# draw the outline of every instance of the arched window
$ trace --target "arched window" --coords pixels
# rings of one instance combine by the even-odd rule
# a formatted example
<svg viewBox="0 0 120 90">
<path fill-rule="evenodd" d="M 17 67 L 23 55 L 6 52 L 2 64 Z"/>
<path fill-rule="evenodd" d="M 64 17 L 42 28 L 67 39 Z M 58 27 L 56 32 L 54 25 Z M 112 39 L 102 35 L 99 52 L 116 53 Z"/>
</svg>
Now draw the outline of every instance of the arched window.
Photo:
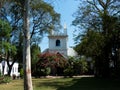
<svg viewBox="0 0 120 90">
<path fill-rule="evenodd" d="M 56 46 L 60 46 L 60 40 L 56 40 Z"/>
</svg>

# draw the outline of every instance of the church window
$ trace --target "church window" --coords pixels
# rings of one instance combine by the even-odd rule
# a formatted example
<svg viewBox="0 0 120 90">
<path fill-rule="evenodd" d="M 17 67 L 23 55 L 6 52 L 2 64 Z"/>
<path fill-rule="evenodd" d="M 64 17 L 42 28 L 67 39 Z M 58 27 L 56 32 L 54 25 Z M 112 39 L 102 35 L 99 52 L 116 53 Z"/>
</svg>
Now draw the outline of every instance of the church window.
<svg viewBox="0 0 120 90">
<path fill-rule="evenodd" d="M 60 46 L 60 40 L 56 40 L 56 46 Z"/>
</svg>

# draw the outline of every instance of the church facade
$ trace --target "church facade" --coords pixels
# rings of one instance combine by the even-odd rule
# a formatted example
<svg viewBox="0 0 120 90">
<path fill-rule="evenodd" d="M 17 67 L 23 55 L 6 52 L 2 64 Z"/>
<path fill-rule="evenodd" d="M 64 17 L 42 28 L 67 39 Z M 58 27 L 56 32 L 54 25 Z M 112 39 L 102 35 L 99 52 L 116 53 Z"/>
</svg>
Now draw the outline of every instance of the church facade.
<svg viewBox="0 0 120 90">
<path fill-rule="evenodd" d="M 64 27 L 64 30 L 60 32 L 58 32 L 52 31 L 50 35 L 48 36 L 49 42 L 49 48 L 42 52 L 45 53 L 43 52 L 55 53 L 59 53 L 64 56 L 66 57 L 67 56 L 77 56 L 77 54 L 74 50 L 73 48 L 68 48 L 68 38 L 66 24 Z"/>
</svg>

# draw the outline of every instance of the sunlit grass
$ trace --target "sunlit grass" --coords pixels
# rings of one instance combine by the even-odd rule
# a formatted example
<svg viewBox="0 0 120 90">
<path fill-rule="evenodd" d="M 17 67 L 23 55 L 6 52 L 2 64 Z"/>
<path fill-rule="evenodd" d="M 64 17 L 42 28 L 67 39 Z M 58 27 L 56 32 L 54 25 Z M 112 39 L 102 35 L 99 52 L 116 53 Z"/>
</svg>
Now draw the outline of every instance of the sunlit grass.
<svg viewBox="0 0 120 90">
<path fill-rule="evenodd" d="M 104 79 L 100 79 L 92 77 L 83 77 L 81 78 L 45 78 L 33 79 L 33 86 L 34 90 L 120 90 L 120 80 L 116 80 Z M 0 90 L 24 90 L 23 87 L 23 80 L 14 80 L 8 84 L 0 84 Z"/>
<path fill-rule="evenodd" d="M 0 90 L 23 90 L 23 80 L 13 80 L 12 82 L 3 84 L 0 84 Z"/>
</svg>

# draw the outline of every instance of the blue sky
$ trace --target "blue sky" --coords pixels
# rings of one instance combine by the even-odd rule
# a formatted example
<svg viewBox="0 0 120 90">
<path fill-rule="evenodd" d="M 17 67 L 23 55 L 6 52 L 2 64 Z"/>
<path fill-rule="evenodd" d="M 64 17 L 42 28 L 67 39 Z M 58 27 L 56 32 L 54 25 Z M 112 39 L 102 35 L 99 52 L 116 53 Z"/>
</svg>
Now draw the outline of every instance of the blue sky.
<svg viewBox="0 0 120 90">
<path fill-rule="evenodd" d="M 71 24 L 74 19 L 74 17 L 72 16 L 75 11 L 76 13 L 76 11 L 78 7 L 79 2 L 78 4 L 78 2 L 79 0 L 78 1 L 74 0 L 56 0 L 53 5 L 54 5 L 54 7 L 56 11 L 57 12 L 61 14 L 61 25 L 64 26 L 65 22 L 67 26 L 68 38 L 68 47 L 73 46 L 74 46 L 73 33 L 75 26 L 74 28 Z M 46 49 L 47 47 L 48 49 L 48 40 L 47 36 L 45 36 L 40 44 L 41 50 L 42 51 Z"/>
</svg>

